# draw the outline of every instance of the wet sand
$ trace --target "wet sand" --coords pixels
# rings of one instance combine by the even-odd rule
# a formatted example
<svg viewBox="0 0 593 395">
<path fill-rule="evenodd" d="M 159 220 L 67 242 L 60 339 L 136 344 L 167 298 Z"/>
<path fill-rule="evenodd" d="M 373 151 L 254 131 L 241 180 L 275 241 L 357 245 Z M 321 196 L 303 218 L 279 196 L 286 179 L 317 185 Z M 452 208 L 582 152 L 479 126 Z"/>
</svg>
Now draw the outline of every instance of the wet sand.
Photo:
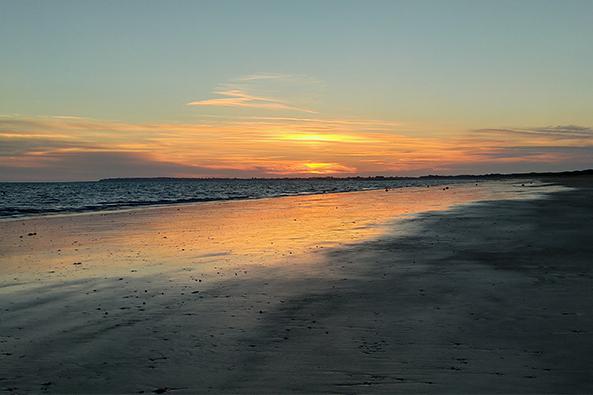
<svg viewBox="0 0 593 395">
<path fill-rule="evenodd" d="M 593 181 L 589 177 L 553 180 L 567 187 L 547 186 L 536 182 L 494 182 L 438 188 L 421 188 L 195 205 L 0 222 L 0 389 L 14 393 L 293 393 L 443 392 L 500 393 L 591 393 L 593 365 Z"/>
</svg>

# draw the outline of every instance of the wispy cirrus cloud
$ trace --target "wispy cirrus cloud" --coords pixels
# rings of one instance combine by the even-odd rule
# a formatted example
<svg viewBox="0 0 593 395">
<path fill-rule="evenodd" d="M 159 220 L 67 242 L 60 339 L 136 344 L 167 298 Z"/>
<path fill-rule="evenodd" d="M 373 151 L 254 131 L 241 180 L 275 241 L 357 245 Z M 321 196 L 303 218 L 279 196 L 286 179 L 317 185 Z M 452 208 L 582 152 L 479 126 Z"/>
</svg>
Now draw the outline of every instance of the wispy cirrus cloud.
<svg viewBox="0 0 593 395">
<path fill-rule="evenodd" d="M 231 107 L 253 108 L 257 109 L 280 110 L 286 110 L 310 113 L 315 113 L 315 111 L 290 105 L 278 99 L 256 96 L 250 94 L 240 89 L 231 89 L 233 90 L 221 91 L 216 91 L 215 93 L 224 97 L 193 101 L 186 104 L 189 106 L 208 106 Z"/>
<path fill-rule="evenodd" d="M 290 74 L 274 73 L 268 73 L 263 72 L 259 73 L 255 73 L 240 77 L 235 80 L 240 81 L 247 81 L 268 80 L 292 79 L 296 77 Z"/>
<path fill-rule="evenodd" d="M 187 103 L 188 106 L 203 107 L 216 107 L 241 108 L 310 113 L 317 113 L 304 104 L 310 94 L 310 87 L 319 85 L 319 81 L 306 76 L 293 75 L 276 73 L 256 73 L 239 77 L 220 85 L 213 93 L 218 97 L 209 98 L 191 101 Z M 302 95 L 305 90 L 306 94 Z"/>
<path fill-rule="evenodd" d="M 492 134 L 509 135 L 520 135 L 541 136 L 550 138 L 563 139 L 593 138 L 593 128 L 575 125 L 559 125 L 557 126 L 534 127 L 530 128 L 500 128 L 478 129 L 477 132 Z"/>
</svg>

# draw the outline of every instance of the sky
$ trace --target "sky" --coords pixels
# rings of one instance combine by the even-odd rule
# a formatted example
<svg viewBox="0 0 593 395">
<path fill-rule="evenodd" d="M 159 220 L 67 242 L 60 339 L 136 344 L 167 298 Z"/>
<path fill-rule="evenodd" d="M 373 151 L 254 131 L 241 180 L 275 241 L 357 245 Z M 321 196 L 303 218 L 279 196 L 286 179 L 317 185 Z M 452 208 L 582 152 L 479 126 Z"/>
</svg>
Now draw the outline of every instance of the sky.
<svg viewBox="0 0 593 395">
<path fill-rule="evenodd" d="M 593 0 L 454 1 L 341 0 L 291 1 L 173 1 L 0 0 L 0 181 L 34 181 L 89 180 L 111 177 L 267 177 L 408 175 L 571 170 L 593 168 Z"/>
</svg>

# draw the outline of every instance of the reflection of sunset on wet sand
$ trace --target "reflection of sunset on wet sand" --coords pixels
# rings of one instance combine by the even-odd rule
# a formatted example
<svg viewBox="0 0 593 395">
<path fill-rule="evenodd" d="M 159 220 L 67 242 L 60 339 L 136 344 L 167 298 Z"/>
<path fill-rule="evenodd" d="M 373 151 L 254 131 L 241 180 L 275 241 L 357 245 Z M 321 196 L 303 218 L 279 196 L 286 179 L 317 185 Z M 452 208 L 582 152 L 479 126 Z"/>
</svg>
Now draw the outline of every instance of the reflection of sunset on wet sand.
<svg viewBox="0 0 593 395">
<path fill-rule="evenodd" d="M 447 208 L 453 204 L 510 196 L 517 193 L 510 184 L 479 184 L 468 183 L 441 187 L 404 188 L 391 190 L 304 196 L 230 202 L 220 202 L 117 212 L 52 217 L 2 223 L 5 230 L 14 226 L 23 232 L 5 232 L 2 239 L 2 247 L 7 263 L 0 270 L 5 274 L 20 276 L 38 272 L 40 264 L 49 272 L 45 280 L 99 276 L 118 276 L 124 274 L 134 277 L 156 272 L 174 272 L 182 268 L 212 275 L 213 266 L 286 265 L 295 260 L 305 262 L 323 249 L 358 242 L 379 236 L 385 231 L 384 224 L 403 215 Z M 26 237 L 27 232 L 36 232 L 35 236 Z M 73 266 L 74 261 L 82 264 Z"/>
</svg>

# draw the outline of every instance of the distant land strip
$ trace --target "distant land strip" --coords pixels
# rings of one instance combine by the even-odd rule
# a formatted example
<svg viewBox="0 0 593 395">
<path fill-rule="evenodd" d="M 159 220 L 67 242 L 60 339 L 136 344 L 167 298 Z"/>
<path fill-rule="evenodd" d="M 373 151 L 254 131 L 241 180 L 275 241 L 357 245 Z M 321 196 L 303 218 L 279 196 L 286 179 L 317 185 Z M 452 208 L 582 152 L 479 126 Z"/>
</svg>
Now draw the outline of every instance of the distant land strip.
<svg viewBox="0 0 593 395">
<path fill-rule="evenodd" d="M 314 177 L 254 177 L 250 178 L 232 177 L 134 177 L 106 178 L 98 180 L 100 182 L 118 182 L 141 181 L 195 181 L 204 180 L 217 181 L 240 180 L 338 180 L 411 180 L 434 179 L 503 179 L 514 178 L 537 177 L 578 176 L 593 175 L 593 169 L 580 170 L 556 172 L 538 172 L 516 173 L 493 173 L 474 175 L 470 174 L 456 175 L 427 175 L 414 177 L 410 176 L 370 176 L 366 177 L 360 176 L 336 177 L 332 176 Z"/>
</svg>

